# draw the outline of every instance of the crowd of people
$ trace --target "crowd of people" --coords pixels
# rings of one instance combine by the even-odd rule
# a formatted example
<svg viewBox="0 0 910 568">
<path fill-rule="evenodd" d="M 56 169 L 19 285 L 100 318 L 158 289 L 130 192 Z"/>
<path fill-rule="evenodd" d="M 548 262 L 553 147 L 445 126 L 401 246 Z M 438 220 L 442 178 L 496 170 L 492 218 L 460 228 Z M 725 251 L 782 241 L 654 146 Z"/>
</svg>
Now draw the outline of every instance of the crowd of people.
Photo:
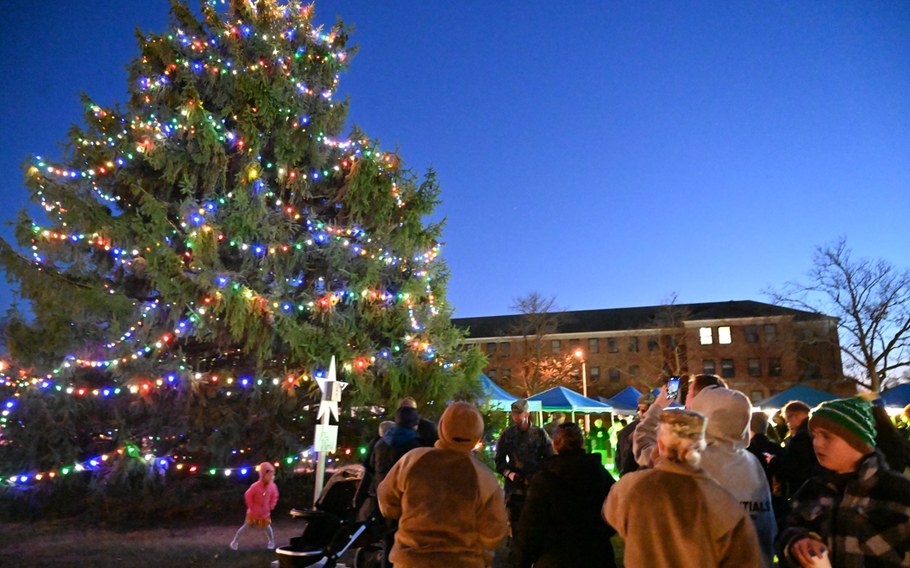
<svg viewBox="0 0 910 568">
<path fill-rule="evenodd" d="M 868 568 L 910 566 L 910 443 L 882 411 L 861 396 L 827 402 L 813 409 L 799 401 L 789 403 L 775 422 L 753 409 L 749 399 L 711 374 L 683 378 L 679 407 L 672 408 L 665 384 L 658 395 L 641 396 L 636 420 L 618 431 L 614 457 L 621 478 L 615 482 L 593 447 L 609 436 L 602 433 L 586 438 L 579 426 L 560 415 L 544 428 L 531 424 L 527 400 L 513 402 L 510 425 L 501 432 L 496 445 L 494 471 L 472 455 L 484 435 L 484 418 L 473 405 L 459 401 L 448 406 L 437 425 L 420 417 L 413 399 L 404 399 L 393 421 L 383 424 L 364 461 L 365 477 L 355 501 L 365 517 L 378 514 L 384 523 L 382 566 L 416 567 L 489 567 L 495 549 L 507 537 L 509 560 L 514 568 L 615 567 L 611 537 L 617 533 L 624 541 L 623 563 L 627 568 L 720 567 Z M 252 526 L 265 526 L 272 499 L 268 467 L 248 494 L 248 520 L 235 539 Z"/>
</svg>

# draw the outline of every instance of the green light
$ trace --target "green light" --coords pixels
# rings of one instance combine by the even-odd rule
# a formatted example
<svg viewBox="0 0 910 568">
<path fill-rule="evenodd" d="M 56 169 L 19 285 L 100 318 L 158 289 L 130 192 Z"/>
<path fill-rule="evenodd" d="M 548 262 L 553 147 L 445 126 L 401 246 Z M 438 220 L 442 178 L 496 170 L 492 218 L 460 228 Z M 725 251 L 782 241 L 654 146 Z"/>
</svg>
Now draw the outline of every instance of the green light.
<svg viewBox="0 0 910 568">
<path fill-rule="evenodd" d="M 366 447 L 363 447 L 359 448 L 360 455 L 361 454 L 366 454 L 367 450 L 367 448 Z"/>
<path fill-rule="evenodd" d="M 288 457 L 287 459 L 286 457 L 286 461 L 289 465 L 290 464 L 293 462 L 293 457 Z"/>
<path fill-rule="evenodd" d="M 209 472 L 211 475 L 215 475 L 216 474 L 216 470 L 214 469 L 210 469 Z"/>
<path fill-rule="evenodd" d="M 61 472 L 63 475 L 67 475 L 69 472 L 70 471 L 69 468 L 63 468 L 61 471 Z"/>
</svg>

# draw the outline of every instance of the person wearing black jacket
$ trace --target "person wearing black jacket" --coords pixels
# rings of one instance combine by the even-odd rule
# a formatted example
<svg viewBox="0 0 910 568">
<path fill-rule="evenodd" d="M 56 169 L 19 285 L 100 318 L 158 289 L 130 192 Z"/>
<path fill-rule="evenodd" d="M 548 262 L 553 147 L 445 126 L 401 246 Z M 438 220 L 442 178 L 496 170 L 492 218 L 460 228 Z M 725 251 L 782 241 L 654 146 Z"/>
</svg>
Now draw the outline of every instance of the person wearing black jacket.
<svg viewBox="0 0 910 568">
<path fill-rule="evenodd" d="M 552 443 L 557 454 L 542 461 L 540 470 L 531 482 L 518 527 L 511 558 L 514 568 L 573 568 L 581 566 L 615 568 L 615 561 L 610 538 L 615 532 L 601 517 L 601 506 L 614 482 L 612 478 L 600 463 L 599 455 L 585 453 L 583 434 L 577 425 L 568 421 L 557 428 Z"/>
<path fill-rule="evenodd" d="M 776 502 L 785 502 L 792 497 L 809 478 L 819 472 L 819 466 L 813 446 L 812 438 L 809 431 L 809 406 L 800 401 L 790 401 L 782 410 L 788 425 L 790 435 L 784 440 L 784 446 L 779 454 L 768 463 L 767 473 L 781 483 L 780 491 L 775 491 Z M 775 510 L 775 514 L 780 521 L 789 512 L 783 509 Z"/>
</svg>

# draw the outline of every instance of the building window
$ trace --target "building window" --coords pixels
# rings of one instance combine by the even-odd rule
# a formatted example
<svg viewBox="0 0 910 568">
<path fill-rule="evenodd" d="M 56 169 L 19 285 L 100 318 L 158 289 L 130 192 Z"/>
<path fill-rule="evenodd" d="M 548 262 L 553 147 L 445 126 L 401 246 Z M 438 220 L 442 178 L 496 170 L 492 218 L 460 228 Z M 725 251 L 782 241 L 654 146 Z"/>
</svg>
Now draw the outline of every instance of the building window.
<svg viewBox="0 0 910 568">
<path fill-rule="evenodd" d="M 718 328 L 718 344 L 730 344 L 732 340 L 731 333 L 731 328 L 728 326 L 722 326 Z"/>
<path fill-rule="evenodd" d="M 502 376 L 503 380 L 507 380 L 510 379 L 511 375 L 510 369 L 507 368 L 502 370 Z"/>
<path fill-rule="evenodd" d="M 756 358 L 751 358 L 747 360 L 749 376 L 754 377 L 761 377 L 761 370 L 760 359 Z"/>
<path fill-rule="evenodd" d="M 777 324 L 764 324 L 764 338 L 766 343 L 772 343 L 776 341 L 777 337 Z"/>
<path fill-rule="evenodd" d="M 614 338 L 609 338 L 607 339 L 608 345 L 608 349 L 610 353 L 618 353 L 619 351 L 617 344 L 617 340 Z"/>
<path fill-rule="evenodd" d="M 592 353 L 599 353 L 599 339 L 597 338 L 592 338 L 588 340 L 589 344 L 589 352 Z"/>
<path fill-rule="evenodd" d="M 735 376 L 734 363 L 733 359 L 721 359 L 721 378 L 734 378 Z"/>
<path fill-rule="evenodd" d="M 553 352 L 557 352 L 561 350 L 561 345 L 560 340 L 552 340 L 551 344 L 551 348 Z"/>
<path fill-rule="evenodd" d="M 674 350 L 677 346 L 678 343 L 676 335 L 665 335 L 665 341 L 666 345 L 669 350 Z"/>
<path fill-rule="evenodd" d="M 700 345 L 709 345 L 713 343 L 713 331 L 711 327 L 700 327 L 699 330 Z"/>
<path fill-rule="evenodd" d="M 703 359 L 703 374 L 709 375 L 713 375 L 716 373 L 715 360 L 713 359 Z"/>
<path fill-rule="evenodd" d="M 653 351 L 658 350 L 659 346 L 658 339 L 653 337 L 648 339 L 648 351 Z"/>
<path fill-rule="evenodd" d="M 508 357 L 510 354 L 510 343 L 506 342 L 502 342 L 501 344 L 500 342 L 500 352 L 502 357 Z"/>
<path fill-rule="evenodd" d="M 496 369 L 492 369 L 487 371 L 487 376 L 492 380 L 496 379 L 497 373 Z"/>
<path fill-rule="evenodd" d="M 609 372 L 610 381 L 613 382 L 618 382 L 620 379 L 620 373 L 618 369 L 616 368 L 611 368 Z"/>
<path fill-rule="evenodd" d="M 774 377 L 778 377 L 782 375 L 782 369 L 781 362 L 780 358 L 768 358 L 768 371 L 770 376 Z"/>
<path fill-rule="evenodd" d="M 630 376 L 635 377 L 639 376 L 638 375 L 639 370 L 639 366 L 635 365 L 631 366 L 630 365 L 629 372 Z"/>
<path fill-rule="evenodd" d="M 579 343 L 579 339 L 570 339 L 569 342 L 570 348 L 578 345 Z"/>
<path fill-rule="evenodd" d="M 635 337 L 629 337 L 629 343 L 628 348 L 629 352 L 639 352 L 639 339 L 636 335 Z"/>
<path fill-rule="evenodd" d="M 752 325 L 748 325 L 744 327 L 745 339 L 746 343 L 758 343 L 758 335 L 757 326 Z"/>
<path fill-rule="evenodd" d="M 595 380 L 599 379 L 600 375 L 600 371 L 599 367 L 591 367 L 590 370 L 590 379 Z"/>
<path fill-rule="evenodd" d="M 492 343 L 487 343 L 487 354 L 490 355 L 494 354 L 496 349 L 496 344 L 491 342 Z"/>
<path fill-rule="evenodd" d="M 759 390 L 755 390 L 751 391 L 750 396 L 751 402 L 755 403 L 760 401 L 764 398 L 763 395 L 763 391 Z"/>
</svg>

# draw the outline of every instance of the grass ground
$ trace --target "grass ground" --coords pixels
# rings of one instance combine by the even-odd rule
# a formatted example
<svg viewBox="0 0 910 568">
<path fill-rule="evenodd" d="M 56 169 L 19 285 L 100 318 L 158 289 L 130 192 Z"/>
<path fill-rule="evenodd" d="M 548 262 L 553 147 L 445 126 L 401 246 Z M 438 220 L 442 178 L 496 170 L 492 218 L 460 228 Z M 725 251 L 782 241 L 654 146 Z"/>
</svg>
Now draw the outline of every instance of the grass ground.
<svg viewBox="0 0 910 568">
<path fill-rule="evenodd" d="M 0 524 L 0 565 L 4 568 L 110 568 L 127 566 L 133 568 L 210 568 L 268 568 L 276 557 L 275 552 L 266 549 L 267 540 L 264 533 L 247 532 L 238 551 L 229 550 L 228 545 L 243 519 L 239 517 L 237 525 L 193 524 L 130 529 L 109 529 L 81 526 L 69 521 Z M 303 526 L 302 521 L 284 520 L 273 523 L 276 543 L 280 546 L 288 543 L 291 537 L 299 536 Z M 497 551 L 493 568 L 510 568 L 504 542 Z M 618 566 L 622 566 L 622 541 L 614 536 L 613 543 L 617 553 Z M 353 564 L 353 555 L 349 552 L 340 559 L 349 567 Z"/>
<path fill-rule="evenodd" d="M 7 568 L 117 567 L 150 568 L 214 567 L 225 568 L 267 568 L 276 557 L 275 552 L 266 549 L 267 539 L 264 533 L 247 532 L 238 551 L 229 550 L 228 544 L 244 519 L 240 518 L 237 525 L 194 525 L 126 530 L 108 530 L 75 526 L 69 522 L 4 524 L 0 529 L 0 566 Z M 276 541 L 280 545 L 287 544 L 291 537 L 299 536 L 303 523 L 291 521 L 280 521 L 273 525 Z"/>
</svg>

